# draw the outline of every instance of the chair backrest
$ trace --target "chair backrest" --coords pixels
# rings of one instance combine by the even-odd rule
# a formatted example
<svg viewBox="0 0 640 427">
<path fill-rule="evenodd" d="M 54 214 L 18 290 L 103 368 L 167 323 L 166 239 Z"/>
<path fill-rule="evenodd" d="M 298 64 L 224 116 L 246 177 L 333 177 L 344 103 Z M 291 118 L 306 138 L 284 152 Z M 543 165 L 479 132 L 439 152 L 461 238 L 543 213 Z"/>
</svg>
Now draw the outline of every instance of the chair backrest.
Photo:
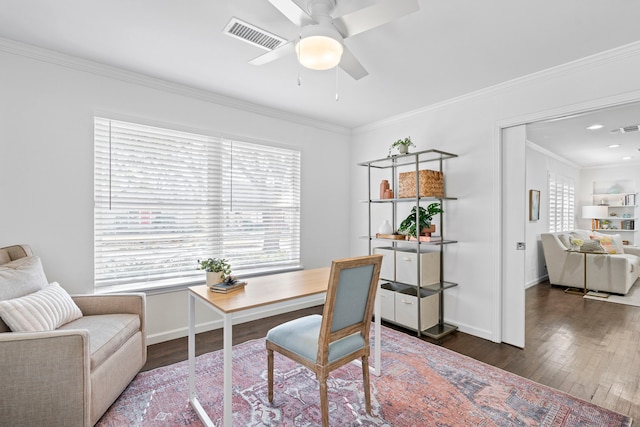
<svg viewBox="0 0 640 427">
<path fill-rule="evenodd" d="M 332 262 L 326 299 L 323 311 L 323 317 L 319 340 L 318 355 L 318 362 L 327 356 L 330 343 L 355 333 L 360 333 L 368 346 L 370 325 L 383 255 L 374 255 L 336 260 Z"/>
</svg>

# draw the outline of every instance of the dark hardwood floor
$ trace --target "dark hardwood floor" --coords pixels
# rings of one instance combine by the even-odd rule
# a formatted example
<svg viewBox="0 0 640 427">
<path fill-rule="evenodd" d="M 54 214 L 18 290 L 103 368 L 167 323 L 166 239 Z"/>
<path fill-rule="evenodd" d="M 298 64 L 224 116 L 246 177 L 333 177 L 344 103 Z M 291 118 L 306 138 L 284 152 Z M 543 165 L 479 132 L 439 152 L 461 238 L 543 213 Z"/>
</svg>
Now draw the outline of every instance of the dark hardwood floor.
<svg viewBox="0 0 640 427">
<path fill-rule="evenodd" d="M 438 342 L 425 338 L 425 340 L 568 393 L 582 399 L 640 420 L 640 307 L 636 307 L 583 299 L 580 295 L 565 294 L 561 288 L 551 287 L 547 282 L 526 290 L 526 345 L 524 350 L 505 344 L 498 344 L 460 332 L 449 335 Z M 247 323 L 234 327 L 234 344 L 265 336 L 267 330 L 288 320 L 312 313 L 321 313 L 321 307 L 316 307 Z M 148 370 L 187 359 L 187 338 L 182 338 L 149 346 L 148 351 L 148 361 L 142 370 Z M 196 335 L 196 354 L 222 349 L 222 330 L 217 330 Z"/>
</svg>

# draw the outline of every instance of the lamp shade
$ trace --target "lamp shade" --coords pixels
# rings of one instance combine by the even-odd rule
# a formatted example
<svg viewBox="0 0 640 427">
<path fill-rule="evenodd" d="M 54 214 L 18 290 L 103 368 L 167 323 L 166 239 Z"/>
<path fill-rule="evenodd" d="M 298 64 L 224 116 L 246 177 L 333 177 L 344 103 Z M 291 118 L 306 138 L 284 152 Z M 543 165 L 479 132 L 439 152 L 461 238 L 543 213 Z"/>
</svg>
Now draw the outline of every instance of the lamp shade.
<svg viewBox="0 0 640 427">
<path fill-rule="evenodd" d="M 325 70 L 333 68 L 339 64 L 343 53 L 342 37 L 333 27 L 320 25 L 308 25 L 302 29 L 300 41 L 296 44 L 296 52 L 300 64 L 308 68 L 316 70 Z"/>
<path fill-rule="evenodd" d="M 600 219 L 608 217 L 608 206 L 583 206 L 582 211 L 582 218 L 589 219 Z"/>
</svg>

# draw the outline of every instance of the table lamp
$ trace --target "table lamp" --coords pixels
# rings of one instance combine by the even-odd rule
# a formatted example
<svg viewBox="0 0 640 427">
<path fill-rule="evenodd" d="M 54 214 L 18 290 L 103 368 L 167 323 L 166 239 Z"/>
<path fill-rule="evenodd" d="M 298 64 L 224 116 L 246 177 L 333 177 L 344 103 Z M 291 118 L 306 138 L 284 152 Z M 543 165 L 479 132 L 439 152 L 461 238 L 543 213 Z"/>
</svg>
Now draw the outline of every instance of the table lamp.
<svg viewBox="0 0 640 427">
<path fill-rule="evenodd" d="M 608 217 L 608 207 L 606 206 L 596 205 L 598 206 L 583 206 L 582 211 L 582 218 L 588 219 L 592 219 L 592 224 L 591 228 L 593 232 L 596 228 L 596 219 L 602 219 Z"/>
</svg>

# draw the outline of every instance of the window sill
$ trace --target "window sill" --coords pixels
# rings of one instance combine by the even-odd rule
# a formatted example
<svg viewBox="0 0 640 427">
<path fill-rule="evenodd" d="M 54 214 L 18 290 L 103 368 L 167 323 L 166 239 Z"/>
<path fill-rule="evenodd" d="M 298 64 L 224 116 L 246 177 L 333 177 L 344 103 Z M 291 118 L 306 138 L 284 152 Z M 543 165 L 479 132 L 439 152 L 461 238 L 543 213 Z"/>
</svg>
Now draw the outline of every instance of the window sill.
<svg viewBox="0 0 640 427">
<path fill-rule="evenodd" d="M 148 295 L 171 293 L 185 290 L 189 287 L 199 285 L 204 285 L 206 281 L 203 274 L 202 276 L 192 276 L 187 278 L 162 280 L 146 282 L 133 283 L 124 285 L 117 285 L 95 288 L 94 294 L 107 294 L 133 292 L 142 292 Z M 233 275 L 240 279 L 247 279 L 253 277 L 264 276 L 294 271 L 303 270 L 303 265 L 294 266 L 274 269 L 258 269 L 242 274 Z"/>
</svg>

